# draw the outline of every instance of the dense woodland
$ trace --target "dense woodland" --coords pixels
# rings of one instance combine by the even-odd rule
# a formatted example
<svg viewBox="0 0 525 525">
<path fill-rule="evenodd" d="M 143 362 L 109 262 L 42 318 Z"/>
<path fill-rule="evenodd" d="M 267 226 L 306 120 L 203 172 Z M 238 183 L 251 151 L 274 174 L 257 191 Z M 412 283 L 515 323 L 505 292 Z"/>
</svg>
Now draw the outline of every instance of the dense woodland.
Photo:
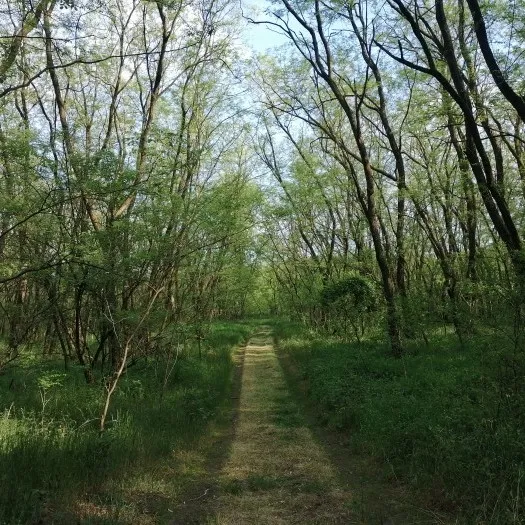
<svg viewBox="0 0 525 525">
<path fill-rule="evenodd" d="M 232 345 L 248 337 L 252 325 L 243 318 L 274 318 L 277 341 L 310 381 L 312 398 L 328 415 L 325 423 L 355 437 L 361 448 L 386 461 L 406 483 L 435 492 L 435 503 L 466 523 L 525 523 L 522 481 L 525 463 L 525 254 L 525 2 L 521 0 L 274 0 L 255 10 L 228 0 L 1 0 L 0 19 L 0 481 L 0 509 L 0 523 L 46 523 L 45 511 L 64 478 L 100 465 L 100 453 L 118 470 L 132 460 L 110 456 L 124 441 L 141 457 L 135 437 L 158 423 L 169 436 L 169 409 L 178 411 L 188 434 L 203 432 L 229 390 Z M 258 54 L 243 41 L 255 26 L 265 26 L 283 44 Z M 155 416 L 139 425 L 132 414 L 138 401 Z M 75 456 L 71 471 L 52 471 L 44 460 L 59 462 Z M 24 462 L 42 471 L 15 482 Z M 86 474 L 82 488 L 99 479 Z"/>
</svg>

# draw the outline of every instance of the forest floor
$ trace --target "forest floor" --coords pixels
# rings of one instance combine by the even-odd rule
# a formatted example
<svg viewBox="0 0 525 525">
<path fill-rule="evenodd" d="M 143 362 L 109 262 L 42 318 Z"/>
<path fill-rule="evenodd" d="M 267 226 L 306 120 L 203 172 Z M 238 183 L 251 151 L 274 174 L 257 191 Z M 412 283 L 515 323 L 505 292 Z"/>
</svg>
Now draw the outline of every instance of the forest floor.
<svg viewBox="0 0 525 525">
<path fill-rule="evenodd" d="M 173 510 L 171 525 L 202 523 L 221 525 L 250 524 L 283 524 L 326 523 L 399 525 L 449 523 L 445 517 L 424 508 L 419 499 L 394 480 L 388 480 L 371 459 L 354 456 L 340 434 L 330 432 L 316 424 L 314 415 L 303 402 L 300 381 L 284 360 L 276 355 L 270 327 L 262 326 L 252 337 L 247 346 L 237 352 L 237 387 L 234 391 L 229 425 L 223 425 L 222 433 L 218 433 L 206 474 L 194 483 L 181 504 Z"/>
</svg>

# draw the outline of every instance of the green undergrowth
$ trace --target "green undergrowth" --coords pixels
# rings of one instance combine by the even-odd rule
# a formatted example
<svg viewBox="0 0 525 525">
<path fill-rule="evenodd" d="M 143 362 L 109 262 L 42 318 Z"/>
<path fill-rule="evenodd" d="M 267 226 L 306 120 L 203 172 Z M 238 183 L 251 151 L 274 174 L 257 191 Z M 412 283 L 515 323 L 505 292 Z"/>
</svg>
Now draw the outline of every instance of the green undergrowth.
<svg viewBox="0 0 525 525">
<path fill-rule="evenodd" d="M 525 359 L 506 346 L 503 338 L 490 335 L 476 336 L 461 349 L 453 335 L 433 334 L 428 345 L 409 343 L 407 355 L 401 359 L 390 358 L 384 343 L 370 341 L 350 344 L 306 334 L 303 328 L 289 323 L 276 323 L 275 330 L 279 351 L 291 360 L 300 379 L 305 381 L 308 396 L 316 405 L 322 422 L 347 434 L 356 452 L 369 454 L 381 460 L 390 476 L 412 484 L 427 493 L 432 504 L 439 505 L 466 523 L 508 524 L 525 522 L 525 500 L 523 488 L 525 465 Z"/>
<path fill-rule="evenodd" d="M 139 491 L 150 492 L 155 501 L 154 508 L 167 507 L 161 500 L 170 498 L 167 493 L 175 489 L 163 487 L 162 470 L 174 453 L 192 449 L 214 419 L 221 404 L 228 403 L 233 369 L 231 356 L 234 346 L 246 339 L 251 331 L 250 323 L 214 323 L 207 337 L 200 357 L 196 347 L 186 347 L 180 352 L 173 367 L 175 353 L 161 358 L 138 361 L 122 378 L 111 405 L 106 433 L 99 435 L 98 424 L 104 397 L 104 389 L 101 380 L 87 385 L 82 370 L 73 366 L 66 372 L 60 362 L 27 354 L 22 362 L 0 374 L 0 524 L 31 523 L 138 523 L 132 499 L 133 483 L 144 484 L 144 479 L 151 478 Z M 137 504 L 147 507 L 149 503 L 141 495 Z M 72 503 L 84 501 L 84 511 Z M 176 478 L 178 473 L 171 471 L 171 477 Z M 156 471 L 151 477 L 147 470 Z"/>
</svg>

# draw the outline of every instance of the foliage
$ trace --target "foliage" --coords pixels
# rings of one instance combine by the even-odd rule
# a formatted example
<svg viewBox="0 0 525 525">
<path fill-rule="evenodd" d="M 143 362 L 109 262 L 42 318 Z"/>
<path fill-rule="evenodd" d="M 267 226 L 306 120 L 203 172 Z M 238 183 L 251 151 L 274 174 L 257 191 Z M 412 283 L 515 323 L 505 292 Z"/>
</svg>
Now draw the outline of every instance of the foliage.
<svg viewBox="0 0 525 525">
<path fill-rule="evenodd" d="M 352 328 L 352 333 L 359 342 L 363 336 L 373 317 L 374 312 L 378 309 L 378 294 L 376 288 L 371 280 L 359 274 L 355 273 L 328 284 L 323 287 L 320 294 L 320 302 L 325 307 L 328 318 L 327 325 L 331 332 L 349 336 L 348 327 Z"/>
<path fill-rule="evenodd" d="M 305 338 L 300 329 L 278 328 L 280 351 L 289 356 L 298 367 L 298 374 L 308 383 L 308 396 L 316 403 L 321 422 L 351 435 L 350 445 L 357 450 L 374 455 L 384 463 L 386 473 L 409 482 L 420 489 L 432 491 L 441 505 L 451 508 L 467 522 L 522 523 L 524 498 L 520 489 L 525 463 L 525 450 L 522 432 L 525 422 L 523 379 L 525 375 L 525 360 L 492 336 L 478 336 L 462 352 L 452 337 L 434 332 L 426 349 L 415 345 L 402 361 L 385 358 L 384 343 L 369 341 L 357 345 Z"/>
<path fill-rule="evenodd" d="M 373 307 L 376 299 L 373 286 L 369 280 L 359 275 L 352 275 L 329 285 L 325 286 L 321 293 L 321 297 L 323 302 L 328 305 L 342 301 L 349 300 L 359 310 L 365 310 Z"/>
<path fill-rule="evenodd" d="M 150 468 L 158 473 L 157 462 L 165 463 L 175 449 L 191 449 L 216 415 L 221 405 L 228 404 L 232 373 L 231 353 L 233 346 L 245 340 L 251 329 L 249 324 L 217 323 L 210 331 L 205 355 L 200 359 L 195 345 L 188 347 L 177 363 L 164 389 L 164 367 L 171 364 L 160 357 L 155 360 L 142 361 L 129 369 L 121 383 L 111 410 L 108 430 L 100 436 L 97 426 L 102 398 L 98 385 L 86 385 L 81 367 L 76 367 L 67 374 L 60 371 L 60 364 L 51 359 L 42 361 L 24 360 L 19 370 L 12 369 L 0 377 L 0 517 L 0 523 L 24 523 L 47 520 L 52 514 L 55 523 L 70 523 L 76 512 L 72 503 L 88 492 L 92 502 L 104 497 L 140 468 L 144 475 Z M 45 405 L 39 389 L 46 389 Z"/>
</svg>

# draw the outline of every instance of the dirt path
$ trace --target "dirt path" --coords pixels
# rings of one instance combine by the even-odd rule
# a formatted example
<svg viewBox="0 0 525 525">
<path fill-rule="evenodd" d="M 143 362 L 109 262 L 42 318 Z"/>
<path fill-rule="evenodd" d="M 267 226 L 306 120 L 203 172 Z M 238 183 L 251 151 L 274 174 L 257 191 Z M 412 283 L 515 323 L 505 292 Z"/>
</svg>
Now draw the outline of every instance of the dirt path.
<svg viewBox="0 0 525 525">
<path fill-rule="evenodd" d="M 209 522 L 222 525 L 251 524 L 360 523 L 355 518 L 355 498 L 353 494 L 340 488 L 336 473 L 327 455 L 314 438 L 290 393 L 282 370 L 273 347 L 270 329 L 263 326 L 246 348 L 237 426 L 230 456 L 223 469 L 220 482 L 222 489 L 215 516 Z"/>
<path fill-rule="evenodd" d="M 262 326 L 246 346 L 238 349 L 234 357 L 236 365 L 232 402 L 206 449 L 212 451 L 183 499 L 171 507 L 170 525 L 208 524 L 213 525 L 343 524 L 376 525 L 443 525 L 449 522 L 441 515 L 425 509 L 410 492 L 400 485 L 386 481 L 369 457 L 352 455 L 347 445 L 341 442 L 341 434 L 332 433 L 316 424 L 314 415 L 293 379 L 297 374 L 285 359 L 279 361 L 273 346 L 271 328 Z"/>
</svg>

